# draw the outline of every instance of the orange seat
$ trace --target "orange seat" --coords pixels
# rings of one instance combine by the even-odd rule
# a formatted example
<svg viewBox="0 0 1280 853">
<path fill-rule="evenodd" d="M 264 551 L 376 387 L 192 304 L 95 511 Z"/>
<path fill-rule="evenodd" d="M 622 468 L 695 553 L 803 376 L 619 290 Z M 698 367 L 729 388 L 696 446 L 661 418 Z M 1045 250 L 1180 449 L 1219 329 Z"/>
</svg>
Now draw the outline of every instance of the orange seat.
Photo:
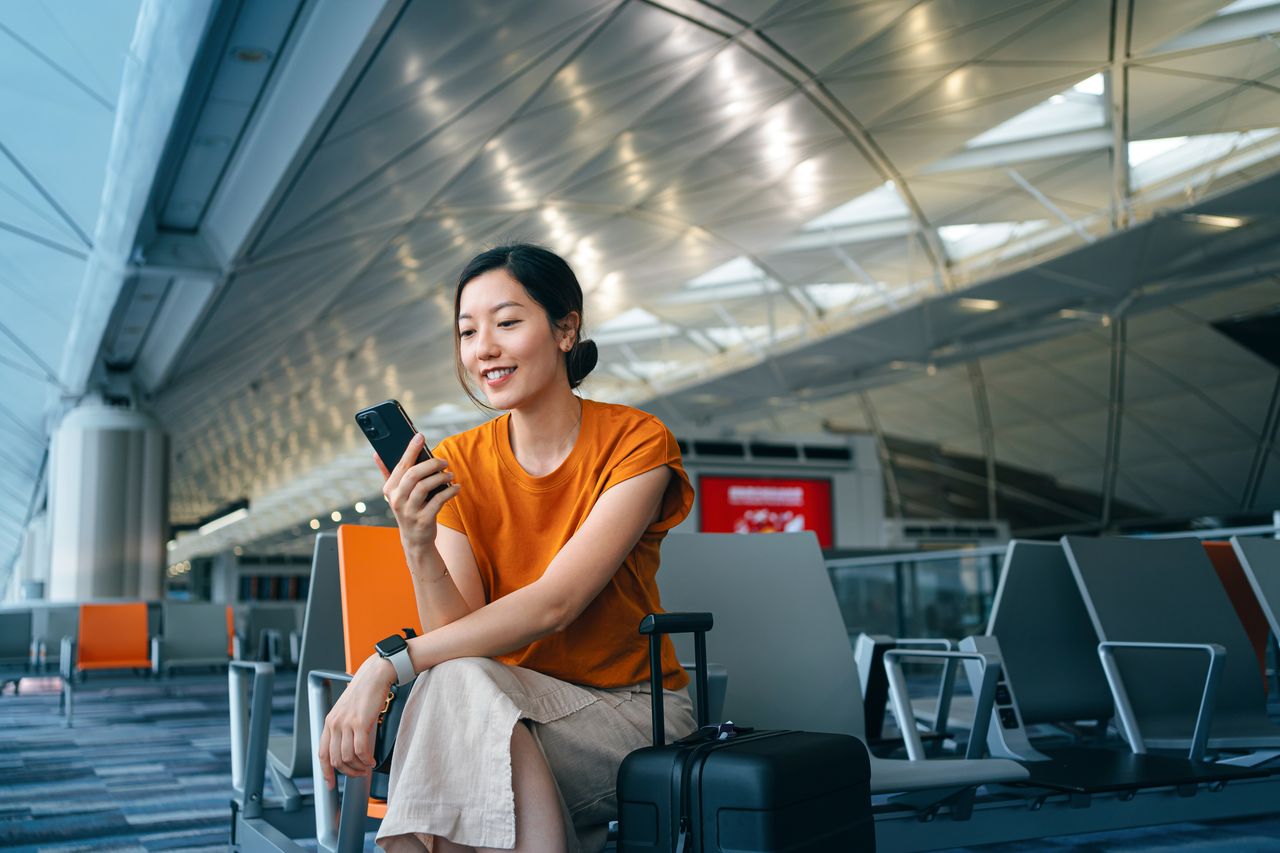
<svg viewBox="0 0 1280 853">
<path fill-rule="evenodd" d="M 147 606 L 145 602 L 85 604 L 80 606 L 79 628 L 75 666 L 78 671 L 105 669 L 150 668 Z"/>
<path fill-rule="evenodd" d="M 1230 542 L 1206 541 L 1202 543 L 1243 626 L 1257 657 L 1265 691 L 1267 683 L 1266 670 L 1266 660 L 1269 624 Z"/>
<path fill-rule="evenodd" d="M 227 605 L 226 610 L 227 634 L 227 653 L 228 657 L 233 659 L 235 655 L 234 648 L 234 636 L 235 632 L 234 619 L 234 611 L 232 605 Z"/>
<path fill-rule="evenodd" d="M 418 633 L 422 632 L 412 583 L 400 540 L 398 528 L 348 525 L 338 527 L 338 552 L 346 669 L 351 674 L 372 653 L 376 642 L 407 627 Z M 386 802 L 370 798 L 368 815 L 379 819 L 386 814 Z"/>
</svg>

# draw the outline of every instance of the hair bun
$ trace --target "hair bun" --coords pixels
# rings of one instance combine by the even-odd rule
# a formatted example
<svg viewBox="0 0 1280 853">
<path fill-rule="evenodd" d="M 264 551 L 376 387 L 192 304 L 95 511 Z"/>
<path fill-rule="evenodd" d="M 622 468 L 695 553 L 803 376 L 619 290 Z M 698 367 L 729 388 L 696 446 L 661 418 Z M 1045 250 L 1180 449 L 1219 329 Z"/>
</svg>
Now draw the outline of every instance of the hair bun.
<svg viewBox="0 0 1280 853">
<path fill-rule="evenodd" d="M 577 388 L 583 380 L 596 366 L 598 359 L 598 348 L 594 341 L 587 339 L 576 343 L 569 352 L 565 354 L 566 366 L 569 384 L 571 388 Z"/>
</svg>

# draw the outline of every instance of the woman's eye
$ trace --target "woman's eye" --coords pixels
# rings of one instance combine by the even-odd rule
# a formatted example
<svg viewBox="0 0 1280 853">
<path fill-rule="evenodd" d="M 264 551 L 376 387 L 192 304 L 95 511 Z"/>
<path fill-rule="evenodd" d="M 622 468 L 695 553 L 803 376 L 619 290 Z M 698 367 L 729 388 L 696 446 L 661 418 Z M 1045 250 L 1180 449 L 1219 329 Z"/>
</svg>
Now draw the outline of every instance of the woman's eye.
<svg viewBox="0 0 1280 853">
<path fill-rule="evenodd" d="M 515 325 L 519 323 L 519 320 L 505 320 L 498 323 L 499 328 L 507 328 Z"/>
<path fill-rule="evenodd" d="M 459 335 L 462 338 L 466 338 L 473 334 L 475 330 L 467 329 L 463 329 L 465 330 L 460 330 Z"/>
</svg>

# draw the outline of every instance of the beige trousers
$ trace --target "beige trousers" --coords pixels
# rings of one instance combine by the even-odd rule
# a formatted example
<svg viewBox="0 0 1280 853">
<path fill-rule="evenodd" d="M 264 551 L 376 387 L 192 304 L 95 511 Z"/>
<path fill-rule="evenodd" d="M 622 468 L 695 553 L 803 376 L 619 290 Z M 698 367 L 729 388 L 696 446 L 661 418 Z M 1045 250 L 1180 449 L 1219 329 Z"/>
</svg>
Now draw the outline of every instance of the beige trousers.
<svg viewBox="0 0 1280 853">
<path fill-rule="evenodd" d="M 429 849 L 429 837 L 440 836 L 465 845 L 510 849 L 516 844 L 510 746 L 511 730 L 521 720 L 526 720 L 557 781 L 572 851 L 599 851 L 604 845 L 608 821 L 616 818 L 615 777 L 625 755 L 652 742 L 650 690 L 647 684 L 615 689 L 600 689 L 567 683 L 525 668 L 508 666 L 486 658 L 465 658 L 446 662 L 420 675 L 406 703 L 393 759 L 386 816 L 377 835 L 377 843 L 389 853 Z M 664 691 L 665 727 L 668 741 L 688 734 L 695 728 L 688 691 Z"/>
</svg>

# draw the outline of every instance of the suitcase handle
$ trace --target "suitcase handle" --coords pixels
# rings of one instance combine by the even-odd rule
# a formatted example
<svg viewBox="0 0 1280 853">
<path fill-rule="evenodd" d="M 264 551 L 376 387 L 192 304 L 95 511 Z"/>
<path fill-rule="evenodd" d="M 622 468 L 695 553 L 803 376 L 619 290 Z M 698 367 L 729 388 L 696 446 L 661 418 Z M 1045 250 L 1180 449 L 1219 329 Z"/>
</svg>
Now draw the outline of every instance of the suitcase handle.
<svg viewBox="0 0 1280 853">
<path fill-rule="evenodd" d="M 651 697 L 654 745 L 659 747 L 665 744 L 665 733 L 661 653 L 661 637 L 666 634 L 689 633 L 694 634 L 695 652 L 695 676 L 697 692 L 697 726 L 708 725 L 709 707 L 705 633 L 713 628 L 713 617 L 711 613 L 651 613 L 642 619 L 638 632 L 649 637 Z"/>
</svg>

